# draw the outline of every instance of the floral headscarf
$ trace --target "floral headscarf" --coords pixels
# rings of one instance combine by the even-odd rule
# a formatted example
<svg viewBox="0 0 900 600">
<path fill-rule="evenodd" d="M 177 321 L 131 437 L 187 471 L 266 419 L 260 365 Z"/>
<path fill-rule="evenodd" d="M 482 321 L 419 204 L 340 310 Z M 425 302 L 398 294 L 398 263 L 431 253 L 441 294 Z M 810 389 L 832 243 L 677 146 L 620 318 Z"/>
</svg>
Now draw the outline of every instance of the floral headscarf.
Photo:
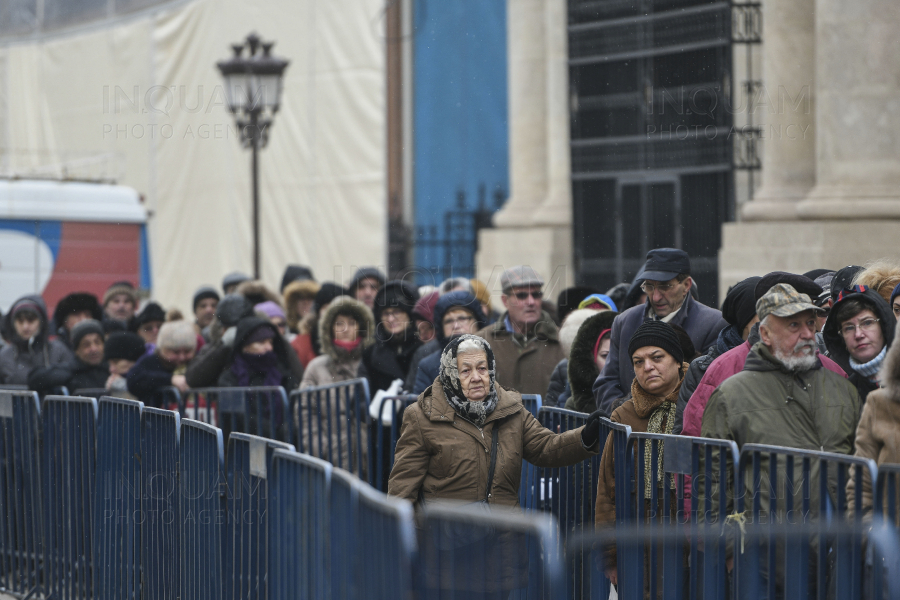
<svg viewBox="0 0 900 600">
<path fill-rule="evenodd" d="M 496 407 L 498 400 L 495 382 L 495 359 L 489 343 L 483 338 L 468 333 L 452 339 L 446 346 L 441 355 L 439 379 L 446 398 L 451 407 L 462 417 L 479 426 L 483 425 L 487 417 Z M 461 348 L 463 353 L 475 351 L 484 351 L 487 357 L 489 376 L 489 393 L 483 401 L 470 401 L 466 399 L 461 387 L 457 359 Z"/>
</svg>

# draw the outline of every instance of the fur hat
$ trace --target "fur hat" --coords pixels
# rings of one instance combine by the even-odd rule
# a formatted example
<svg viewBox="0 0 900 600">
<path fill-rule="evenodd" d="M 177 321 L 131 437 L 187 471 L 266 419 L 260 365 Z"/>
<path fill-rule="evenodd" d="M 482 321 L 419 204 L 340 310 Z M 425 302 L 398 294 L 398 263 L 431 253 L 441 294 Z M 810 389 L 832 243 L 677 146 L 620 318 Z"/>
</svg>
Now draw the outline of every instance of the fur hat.
<svg viewBox="0 0 900 600">
<path fill-rule="evenodd" d="M 137 307 L 139 303 L 135 287 L 129 281 L 120 281 L 112 284 L 106 291 L 103 298 L 103 305 L 104 309 L 106 306 L 113 297 L 119 294 L 126 294 L 130 299 L 134 306 Z"/>
<path fill-rule="evenodd" d="M 235 292 L 244 296 L 254 305 L 269 301 L 274 302 L 280 306 L 282 300 L 281 296 L 273 291 L 260 281 L 254 280 L 242 282 L 236 289 Z"/>
<path fill-rule="evenodd" d="M 612 311 L 591 311 L 591 315 L 581 324 L 576 333 L 569 352 L 569 359 L 567 371 L 573 399 L 577 410 L 584 412 L 594 412 L 594 401 L 592 389 L 593 384 L 599 375 L 599 370 L 595 362 L 594 349 L 602 332 L 611 330 L 613 322 L 619 313 Z"/>
<path fill-rule="evenodd" d="M 585 322 L 591 317 L 597 314 L 598 310 L 583 308 L 569 312 L 559 331 L 559 342 L 566 357 L 570 356 L 572 345 L 581 326 Z M 601 311 L 604 312 L 612 312 L 610 311 Z"/>
<path fill-rule="evenodd" d="M 69 294 L 61 299 L 56 306 L 54 311 L 53 320 L 57 328 L 64 327 L 66 318 L 71 315 L 82 312 L 86 312 L 90 314 L 91 318 L 98 321 L 102 321 L 102 309 L 96 296 L 86 292 L 78 292 Z"/>
<path fill-rule="evenodd" d="M 139 335 L 129 332 L 118 332 L 110 334 L 105 341 L 104 352 L 104 360 L 108 361 L 113 360 L 128 360 L 136 363 L 146 352 L 146 346 L 144 341 Z"/>
</svg>

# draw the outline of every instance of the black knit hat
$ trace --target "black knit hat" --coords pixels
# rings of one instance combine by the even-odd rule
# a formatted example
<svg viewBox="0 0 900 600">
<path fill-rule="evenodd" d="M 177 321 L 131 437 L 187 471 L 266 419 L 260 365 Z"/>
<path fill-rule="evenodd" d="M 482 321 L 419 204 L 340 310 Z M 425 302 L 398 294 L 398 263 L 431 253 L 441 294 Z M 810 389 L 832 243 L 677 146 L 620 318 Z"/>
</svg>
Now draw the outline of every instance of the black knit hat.
<svg viewBox="0 0 900 600">
<path fill-rule="evenodd" d="M 310 268 L 302 265 L 296 265 L 292 264 L 287 266 L 283 275 L 281 283 L 280 290 L 283 294 L 285 288 L 292 282 L 300 280 L 309 280 L 316 281 Z"/>
<path fill-rule="evenodd" d="M 792 273 L 776 271 L 767 274 L 760 279 L 756 285 L 754 294 L 756 303 L 761 298 L 774 286 L 781 283 L 791 285 L 798 293 L 805 294 L 811 298 L 817 298 L 822 292 L 822 288 L 812 280 L 802 275 Z"/>
<path fill-rule="evenodd" d="M 679 365 L 684 361 L 683 350 L 678 336 L 673 328 L 663 321 L 646 321 L 636 330 L 629 343 L 628 350 L 629 358 L 641 347 L 653 346 L 661 348 L 675 358 Z"/>
<path fill-rule="evenodd" d="M 104 336 L 104 330 L 102 324 L 98 321 L 94 319 L 86 319 L 77 323 L 71 330 L 71 338 L 72 348 L 76 350 L 84 337 L 92 333 L 97 333 L 102 340 Z"/>
<path fill-rule="evenodd" d="M 314 311 L 317 312 L 324 306 L 328 304 L 336 298 L 340 296 L 351 296 L 350 290 L 338 284 L 331 282 L 324 282 L 316 294 L 314 302 Z"/>
<path fill-rule="evenodd" d="M 205 299 L 214 298 L 217 302 L 221 299 L 218 293 L 212 286 L 205 286 L 198 289 L 195 293 L 193 297 L 192 310 L 196 311 L 198 303 Z"/>
<path fill-rule="evenodd" d="M 157 302 L 148 302 L 132 320 L 130 329 L 135 332 L 139 330 L 142 325 L 152 322 L 165 322 L 166 318 L 164 309 Z"/>
<path fill-rule="evenodd" d="M 755 288 L 762 278 L 757 276 L 753 276 L 739 282 L 729 289 L 722 305 L 722 315 L 724 319 L 741 333 L 756 314 L 756 305 Z"/>
<path fill-rule="evenodd" d="M 129 332 L 117 332 L 109 335 L 106 340 L 104 350 L 104 360 L 108 361 L 113 360 L 128 360 L 136 363 L 146 352 L 146 346 L 144 341 L 139 335 Z"/>
<path fill-rule="evenodd" d="M 387 282 L 380 288 L 374 301 L 373 312 L 377 323 L 381 321 L 381 313 L 388 307 L 399 308 L 412 318 L 412 313 L 419 296 L 417 288 L 410 283 L 402 280 L 393 280 Z"/>
</svg>

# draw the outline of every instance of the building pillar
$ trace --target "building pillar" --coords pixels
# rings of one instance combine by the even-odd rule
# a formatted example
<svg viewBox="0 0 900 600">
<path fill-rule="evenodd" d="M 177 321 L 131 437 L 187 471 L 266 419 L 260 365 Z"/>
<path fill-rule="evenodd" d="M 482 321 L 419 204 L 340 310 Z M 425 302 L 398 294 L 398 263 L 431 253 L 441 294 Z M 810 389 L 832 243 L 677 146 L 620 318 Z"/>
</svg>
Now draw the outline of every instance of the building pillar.
<svg viewBox="0 0 900 600">
<path fill-rule="evenodd" d="M 510 173 L 510 196 L 502 209 L 495 214 L 492 228 L 479 231 L 479 250 L 476 257 L 477 277 L 486 283 L 499 302 L 499 275 L 507 267 L 520 264 L 530 264 L 547 281 L 546 292 L 553 299 L 563 288 L 574 284 L 572 264 L 571 181 L 569 133 L 566 0 L 507 0 L 508 69 Z"/>
</svg>

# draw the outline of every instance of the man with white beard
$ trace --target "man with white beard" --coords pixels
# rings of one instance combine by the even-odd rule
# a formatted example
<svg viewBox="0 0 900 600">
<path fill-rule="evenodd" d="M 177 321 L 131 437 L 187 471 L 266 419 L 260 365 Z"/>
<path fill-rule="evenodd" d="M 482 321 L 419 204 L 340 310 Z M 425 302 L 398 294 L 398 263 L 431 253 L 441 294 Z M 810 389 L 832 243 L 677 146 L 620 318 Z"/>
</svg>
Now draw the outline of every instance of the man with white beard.
<svg viewBox="0 0 900 600">
<path fill-rule="evenodd" d="M 761 340 L 751 348 L 742 371 L 727 379 L 713 392 L 703 414 L 701 436 L 733 440 L 741 447 L 748 442 L 846 454 L 852 453 L 856 428 L 860 413 L 860 401 L 853 384 L 839 375 L 821 366 L 815 337 L 817 308 L 806 294 L 799 293 L 791 285 L 782 283 L 774 286 L 756 302 L 756 310 L 761 320 L 759 330 Z"/>
</svg>

